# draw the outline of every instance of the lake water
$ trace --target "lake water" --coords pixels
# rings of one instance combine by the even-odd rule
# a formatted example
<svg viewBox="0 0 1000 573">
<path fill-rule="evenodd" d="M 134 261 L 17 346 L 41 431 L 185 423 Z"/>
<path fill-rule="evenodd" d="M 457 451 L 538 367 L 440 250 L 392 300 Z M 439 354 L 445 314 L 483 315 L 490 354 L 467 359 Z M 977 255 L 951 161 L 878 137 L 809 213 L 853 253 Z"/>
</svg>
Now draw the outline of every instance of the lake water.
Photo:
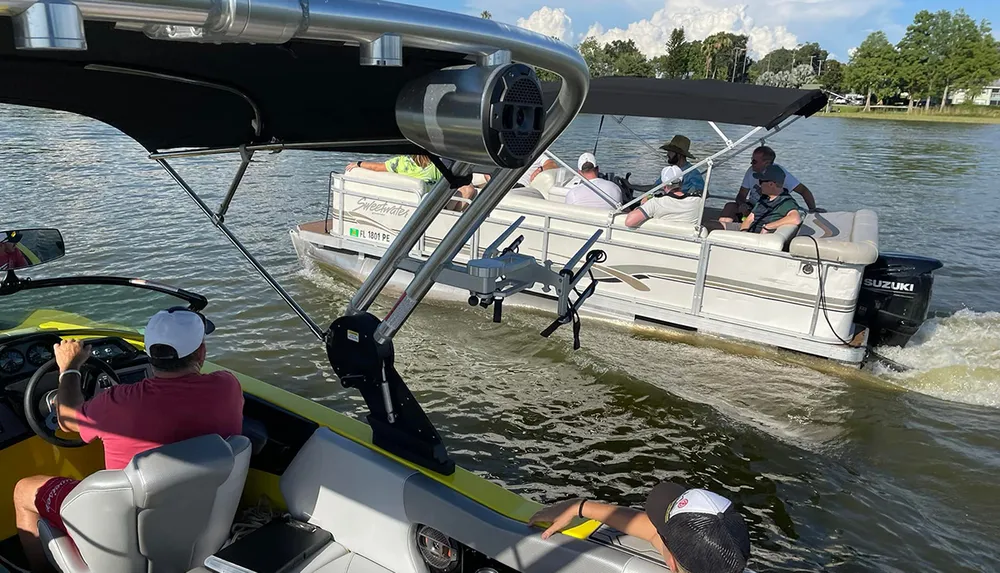
<svg viewBox="0 0 1000 573">
<path fill-rule="evenodd" d="M 816 118 L 798 122 L 772 141 L 780 162 L 813 190 L 821 207 L 833 210 L 873 208 L 879 215 L 881 249 L 939 257 L 946 265 L 936 276 L 932 319 L 908 348 L 884 351 L 915 369 L 905 374 L 865 373 L 736 354 L 654 333 L 585 323 L 581 350 L 574 352 L 567 332 L 541 339 L 548 317 L 508 308 L 502 325 L 490 323 L 489 313 L 463 305 L 423 304 L 396 339 L 398 365 L 461 465 L 543 503 L 575 494 L 635 505 L 658 480 L 673 479 L 724 493 L 740 503 L 751 527 L 757 571 L 1000 571 L 1000 317 L 1000 189 L 1000 127 Z M 359 396 L 338 386 L 319 343 L 137 144 L 97 121 L 52 112 L 0 106 L 0 227 L 58 226 L 66 239 L 68 256 L 31 273 L 36 277 L 91 273 L 136 276 L 183 286 L 209 297 L 208 312 L 219 327 L 210 344 L 210 359 L 358 416 L 365 412 Z M 321 219 L 325 215 L 329 172 L 356 158 L 328 153 L 258 154 L 226 219 L 232 229 L 322 326 L 339 316 L 356 285 L 303 268 L 296 258 L 286 231 L 299 222 Z M 0 314 L 17 314 L 41 303 L 140 326 L 154 307 L 105 288 L 0 298 Z M 650 181 L 661 167 L 647 149 L 608 119 L 596 151 L 603 169 L 633 173 L 632 181 Z M 700 157 L 722 147 L 709 126 L 692 122 L 628 119 L 626 124 L 652 144 L 684 132 Z M 239 161 L 231 157 L 179 161 L 178 170 L 214 206 L 219 202 Z M 594 145 L 599 118 L 582 116 L 553 148 L 569 162 Z M 714 193 L 734 195 L 750 156 L 746 153 L 713 173 Z M 739 128 L 721 126 L 732 138 Z"/>
</svg>

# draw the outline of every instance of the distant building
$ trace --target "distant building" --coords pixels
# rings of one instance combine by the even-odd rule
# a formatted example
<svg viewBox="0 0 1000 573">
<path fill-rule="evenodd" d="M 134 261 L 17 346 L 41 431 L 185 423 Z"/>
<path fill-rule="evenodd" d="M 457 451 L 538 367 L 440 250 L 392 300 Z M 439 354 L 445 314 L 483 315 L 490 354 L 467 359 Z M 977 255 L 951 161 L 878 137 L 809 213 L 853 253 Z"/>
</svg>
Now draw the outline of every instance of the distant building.
<svg viewBox="0 0 1000 573">
<path fill-rule="evenodd" d="M 1000 79 L 987 86 L 986 85 L 979 94 L 972 98 L 971 103 L 979 105 L 989 105 L 1000 106 Z M 966 90 L 957 90 L 949 97 L 950 103 L 957 105 L 966 103 L 968 96 Z"/>
</svg>

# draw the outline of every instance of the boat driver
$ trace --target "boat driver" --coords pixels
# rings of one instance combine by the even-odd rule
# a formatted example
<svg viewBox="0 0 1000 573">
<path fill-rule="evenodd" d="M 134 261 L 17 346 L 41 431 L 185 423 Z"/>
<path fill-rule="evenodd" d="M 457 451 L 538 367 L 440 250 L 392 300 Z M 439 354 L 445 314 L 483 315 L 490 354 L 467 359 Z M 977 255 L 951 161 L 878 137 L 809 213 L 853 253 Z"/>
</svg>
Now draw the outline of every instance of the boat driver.
<svg viewBox="0 0 1000 573">
<path fill-rule="evenodd" d="M 754 178 L 758 180 L 762 195 L 755 205 L 753 209 L 742 223 L 739 230 L 754 233 L 767 234 L 784 225 L 799 225 L 802 221 L 802 216 L 800 208 L 785 186 L 787 179 L 784 170 L 776 165 L 769 165 L 759 173 L 754 173 Z"/>
<path fill-rule="evenodd" d="M 685 224 L 697 225 L 699 220 L 701 201 L 699 196 L 691 196 L 683 191 L 683 176 L 681 168 L 675 165 L 669 165 L 662 170 L 660 180 L 667 182 L 664 187 L 665 193 L 661 196 L 643 198 L 640 206 L 629 213 L 625 221 L 626 226 L 633 228 L 637 227 L 647 220 L 652 218 Z"/>
<path fill-rule="evenodd" d="M 17 231 L 7 231 L 0 243 L 0 271 L 20 269 L 30 266 L 29 262 L 18 246 L 21 239 L 21 233 Z"/>
<path fill-rule="evenodd" d="M 746 522 L 729 499 L 703 489 L 687 489 L 675 483 L 665 482 L 653 487 L 647 498 L 644 511 L 583 499 L 573 499 L 557 503 L 541 510 L 531 517 L 529 524 L 546 523 L 551 524 L 542 534 L 543 540 L 565 529 L 575 517 L 598 521 L 631 536 L 646 540 L 659 551 L 669 569 L 675 573 L 743 573 L 750 555 L 751 545 Z"/>
<path fill-rule="evenodd" d="M 760 184 L 755 180 L 755 174 L 759 173 L 770 165 L 775 165 L 776 154 L 773 149 L 767 146 L 760 146 L 753 151 L 750 165 L 745 174 L 735 202 L 728 202 L 723 208 L 719 221 L 723 223 L 738 222 L 747 217 L 761 196 Z M 808 188 L 793 175 L 779 165 L 785 173 L 785 187 L 801 195 L 806 204 L 809 212 L 824 212 L 817 208 L 814 196 Z"/>
<path fill-rule="evenodd" d="M 147 324 L 144 339 L 153 375 L 136 383 L 116 385 L 85 401 L 82 394 L 80 369 L 90 355 L 90 348 L 75 340 L 63 340 L 53 348 L 60 374 L 56 401 L 59 426 L 66 432 L 78 432 L 85 443 L 99 438 L 103 444 L 106 469 L 121 470 L 127 466 L 134 455 L 159 446 L 210 434 L 217 434 L 225 438 L 242 433 L 244 399 L 240 383 L 232 373 L 223 371 L 201 374 L 206 355 L 205 337 L 215 326 L 201 314 L 182 307 L 175 307 L 155 314 Z M 59 512 L 61 504 L 80 481 L 64 477 L 38 475 L 21 479 L 14 488 L 14 503 L 19 536 L 32 571 L 51 571 L 38 536 L 38 519 L 43 518 L 60 530 L 67 531 Z"/>
</svg>

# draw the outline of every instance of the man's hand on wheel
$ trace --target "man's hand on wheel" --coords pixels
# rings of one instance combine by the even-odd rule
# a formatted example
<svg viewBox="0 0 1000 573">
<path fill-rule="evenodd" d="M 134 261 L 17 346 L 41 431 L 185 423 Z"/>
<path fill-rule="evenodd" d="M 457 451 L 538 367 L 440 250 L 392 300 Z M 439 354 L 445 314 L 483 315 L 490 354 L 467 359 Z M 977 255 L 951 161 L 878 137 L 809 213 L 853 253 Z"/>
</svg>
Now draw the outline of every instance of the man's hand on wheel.
<svg viewBox="0 0 1000 573">
<path fill-rule="evenodd" d="M 54 345 L 54 355 L 60 372 L 64 372 L 68 370 L 79 370 L 86 361 L 91 356 L 91 347 L 88 345 L 83 345 L 79 340 L 64 340 Z"/>
</svg>

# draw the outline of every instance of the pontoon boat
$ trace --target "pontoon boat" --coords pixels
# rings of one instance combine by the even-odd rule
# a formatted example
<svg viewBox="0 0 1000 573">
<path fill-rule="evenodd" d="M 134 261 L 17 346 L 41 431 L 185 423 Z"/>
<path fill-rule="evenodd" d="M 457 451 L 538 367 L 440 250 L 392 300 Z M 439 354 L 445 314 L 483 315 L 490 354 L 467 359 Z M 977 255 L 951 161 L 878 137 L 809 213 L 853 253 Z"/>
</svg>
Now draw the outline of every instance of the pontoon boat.
<svg viewBox="0 0 1000 573">
<path fill-rule="evenodd" d="M 540 506 L 454 465 L 442 441 L 394 367 L 392 337 L 462 247 L 536 155 L 562 132 L 582 106 L 589 82 L 586 63 L 572 48 L 546 37 L 487 20 L 387 2 L 270 0 L 0 0 L 0 102 L 67 111 L 107 122 L 140 143 L 325 345 L 340 382 L 361 392 L 370 411 L 368 425 L 260 380 L 241 375 L 246 401 L 243 437 L 206 436 L 144 452 L 123 471 L 101 471 L 102 448 L 59 433 L 52 417 L 52 393 L 57 383 L 49 348 L 61 338 L 85 338 L 96 352 L 85 368 L 85 391 L 92 395 L 108 385 L 132 383 L 150 374 L 142 333 L 126 324 L 100 325 L 75 314 L 42 306 L 0 329 L 0 569 L 20 566 L 10 494 L 20 477 L 43 473 L 84 479 L 60 510 L 69 534 L 39 523 L 50 561 L 64 573 L 225 571 L 236 560 L 247 570 L 370 573 L 420 573 L 470 571 L 626 573 L 666 570 L 649 545 L 586 522 L 544 541 L 525 521 Z M 311 319 L 240 242 L 224 220 L 254 153 L 292 149 L 432 154 L 446 172 L 448 182 L 427 191 L 356 296 L 348 313 L 324 329 Z M 604 255 L 585 240 L 565 263 L 554 268 L 516 250 L 509 236 L 462 268 L 475 270 L 480 292 L 493 293 L 503 281 L 548 285 L 568 318 L 574 316 L 594 286 L 580 281 Z M 81 285 L 134 288 L 182 299 L 193 310 L 207 307 L 205 296 L 139 279 L 97 276 L 29 280 L 33 268 L 76 248 L 52 229 L 9 229 L 19 231 L 18 252 L 0 287 L 4 312 L 40 289 Z M 454 221 L 384 321 L 365 311 L 475 164 L 501 168 L 465 213 Z M 219 206 L 213 209 L 172 167 L 174 159 L 238 154 L 242 161 Z M 256 507 L 263 495 L 296 521 L 262 527 L 224 548 L 235 515 Z M 558 73 L 564 82 L 555 103 L 546 110 L 532 65 Z M 304 535 L 309 542 L 283 562 L 275 558 Z M 139 196 L 133 198 L 140 216 L 149 216 Z M 114 298 L 124 310 L 134 297 Z M 343 89 L 349 85 L 373 85 L 378 89 Z"/>
<path fill-rule="evenodd" d="M 624 205 L 592 188 L 609 203 L 606 209 L 564 203 L 572 184 L 592 184 L 573 176 L 573 166 L 549 151 L 544 152 L 563 167 L 540 173 L 526 189 L 515 189 L 504 198 L 466 242 L 456 264 L 442 270 L 432 294 L 485 305 L 507 302 L 550 310 L 565 321 L 566 306 L 544 285 L 499 285 L 493 290 L 480 288 L 474 261 L 489 254 L 499 238 L 517 221 L 518 251 L 557 267 L 573 258 L 580 241 L 590 241 L 607 254 L 590 269 L 599 284 L 585 310 L 585 314 L 615 321 L 697 331 L 781 348 L 858 365 L 879 345 L 904 346 L 926 318 L 937 260 L 879 252 L 878 216 L 871 210 L 808 213 L 799 227 L 786 226 L 764 236 L 715 225 L 721 209 L 706 206 L 706 194 L 701 197 L 699 225 L 649 219 L 636 229 L 624 225 L 628 210 L 663 186 L 635 186 L 624 178 L 608 175 L 626 189 Z M 624 115 L 708 121 L 723 143 L 721 150 L 687 168 L 704 170 L 706 186 L 712 186 L 713 168 L 826 106 L 827 96 L 819 90 L 787 89 L 725 82 L 604 77 L 593 80 L 582 112 L 611 117 L 623 125 Z M 302 224 L 290 232 L 299 258 L 364 280 L 387 254 L 387 245 L 400 234 L 433 189 L 424 182 L 398 174 L 358 170 L 331 174 L 328 219 Z M 398 264 L 394 282 L 402 287 L 434 253 L 461 213 L 447 210 L 440 212 Z M 732 140 L 717 123 L 754 126 L 741 137 Z M 557 86 L 548 85 L 545 99 L 554 99 Z"/>
</svg>

